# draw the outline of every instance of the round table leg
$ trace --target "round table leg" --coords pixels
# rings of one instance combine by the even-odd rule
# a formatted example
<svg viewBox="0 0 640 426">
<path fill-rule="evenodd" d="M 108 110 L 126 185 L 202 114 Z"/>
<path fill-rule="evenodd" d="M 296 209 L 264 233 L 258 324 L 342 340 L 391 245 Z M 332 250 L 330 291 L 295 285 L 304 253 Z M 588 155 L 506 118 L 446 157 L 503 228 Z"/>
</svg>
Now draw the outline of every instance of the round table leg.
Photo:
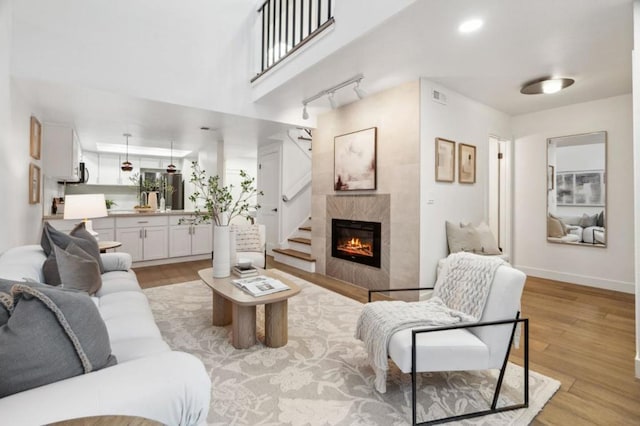
<svg viewBox="0 0 640 426">
<path fill-rule="evenodd" d="M 230 301 L 219 295 L 215 292 L 212 292 L 212 313 L 213 311 L 212 325 L 217 326 L 224 326 L 230 324 L 232 320 L 232 305 Z"/>
<path fill-rule="evenodd" d="M 256 342 L 256 306 L 241 306 L 236 304 L 232 304 L 232 345 L 237 349 L 244 349 L 253 346 Z"/>
<path fill-rule="evenodd" d="M 280 347 L 286 345 L 288 341 L 288 304 L 286 299 L 282 301 L 268 304 L 265 305 L 265 345 L 274 348 Z"/>
</svg>

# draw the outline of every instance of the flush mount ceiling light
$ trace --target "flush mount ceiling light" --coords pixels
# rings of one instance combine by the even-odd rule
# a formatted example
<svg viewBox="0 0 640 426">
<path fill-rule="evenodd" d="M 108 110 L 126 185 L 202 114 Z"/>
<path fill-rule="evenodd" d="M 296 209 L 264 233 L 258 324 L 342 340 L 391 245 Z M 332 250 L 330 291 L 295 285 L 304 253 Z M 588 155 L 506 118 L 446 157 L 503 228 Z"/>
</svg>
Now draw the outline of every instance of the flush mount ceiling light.
<svg viewBox="0 0 640 426">
<path fill-rule="evenodd" d="M 365 94 L 359 87 L 360 82 L 364 77 L 361 73 L 336 85 L 321 91 L 314 95 L 305 99 L 302 101 L 303 107 L 303 111 L 302 118 L 306 120 L 310 117 L 307 111 L 307 104 L 320 98 L 326 95 L 328 98 L 332 109 L 336 109 L 337 105 L 335 101 L 334 96 L 335 91 L 343 88 L 347 86 L 355 83 L 354 91 L 355 91 L 359 99 L 363 98 Z"/>
<path fill-rule="evenodd" d="M 169 174 L 174 174 L 176 171 L 176 167 L 173 163 L 173 141 L 171 141 L 171 155 L 170 164 L 167 166 L 166 171 Z"/>
<path fill-rule="evenodd" d="M 575 80 L 570 78 L 550 78 L 537 79 L 526 84 L 521 88 L 520 92 L 527 95 L 540 94 L 550 94 L 558 92 L 574 84 Z"/>
<path fill-rule="evenodd" d="M 472 19 L 470 19 L 463 22 L 459 25 L 458 29 L 460 33 L 470 33 L 478 30 L 482 27 L 484 23 L 483 20 L 476 18 Z"/>
<path fill-rule="evenodd" d="M 128 133 L 124 133 L 123 136 L 125 136 L 126 140 L 126 158 L 125 162 L 123 162 L 121 166 L 121 170 L 124 172 L 131 172 L 133 169 L 132 163 L 128 160 L 128 139 L 132 135 Z"/>
</svg>

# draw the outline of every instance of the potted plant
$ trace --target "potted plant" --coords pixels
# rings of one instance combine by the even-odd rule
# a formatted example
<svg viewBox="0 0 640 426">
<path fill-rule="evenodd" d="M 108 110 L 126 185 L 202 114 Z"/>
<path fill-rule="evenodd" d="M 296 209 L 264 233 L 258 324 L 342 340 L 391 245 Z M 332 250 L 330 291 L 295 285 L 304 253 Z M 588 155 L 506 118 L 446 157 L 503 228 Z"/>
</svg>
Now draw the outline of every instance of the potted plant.
<svg viewBox="0 0 640 426">
<path fill-rule="evenodd" d="M 109 199 L 105 199 L 106 208 L 109 210 L 112 206 L 116 206 L 118 204 L 114 201 Z"/>
<path fill-rule="evenodd" d="M 223 186 L 220 176 L 209 176 L 201 168 L 196 160 L 192 164 L 192 171 L 190 181 L 195 187 L 195 191 L 188 197 L 196 206 L 194 213 L 195 217 L 194 223 L 213 222 L 214 239 L 213 244 L 214 257 L 213 262 L 213 277 L 225 277 L 230 275 L 230 242 L 234 239 L 230 237 L 229 225 L 233 219 L 240 216 L 246 218 L 261 207 L 257 202 L 257 196 L 264 194 L 255 187 L 255 178 L 249 176 L 246 171 L 240 170 L 241 180 L 239 190 L 234 191 L 234 185 Z"/>
</svg>

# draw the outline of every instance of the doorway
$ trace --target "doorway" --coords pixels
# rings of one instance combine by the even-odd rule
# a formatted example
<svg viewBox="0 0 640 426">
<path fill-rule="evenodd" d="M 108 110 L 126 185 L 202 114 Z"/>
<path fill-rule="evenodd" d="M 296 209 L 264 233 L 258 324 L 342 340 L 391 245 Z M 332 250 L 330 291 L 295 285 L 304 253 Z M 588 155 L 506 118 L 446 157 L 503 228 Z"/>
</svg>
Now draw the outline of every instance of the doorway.
<svg viewBox="0 0 640 426">
<path fill-rule="evenodd" d="M 490 136 L 489 141 L 489 201 L 488 199 L 489 210 L 488 215 L 489 225 L 503 253 L 510 256 L 511 252 L 511 189 L 512 175 L 511 160 L 511 141 L 494 136 Z"/>
<path fill-rule="evenodd" d="M 264 194 L 258 196 L 258 202 L 261 207 L 258 211 L 257 217 L 258 223 L 265 224 L 266 234 L 267 253 L 272 255 L 272 248 L 280 248 L 281 210 L 282 195 L 281 182 L 281 167 L 282 149 L 280 144 L 273 144 L 259 150 L 258 155 L 258 171 L 257 188 Z"/>
</svg>

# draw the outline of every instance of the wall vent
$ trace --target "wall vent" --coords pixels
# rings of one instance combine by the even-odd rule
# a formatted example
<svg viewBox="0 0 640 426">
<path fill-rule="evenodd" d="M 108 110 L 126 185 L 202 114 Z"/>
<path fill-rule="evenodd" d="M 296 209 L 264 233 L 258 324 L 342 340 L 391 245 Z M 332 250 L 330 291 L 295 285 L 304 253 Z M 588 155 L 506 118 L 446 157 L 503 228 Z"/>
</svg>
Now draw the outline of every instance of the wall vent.
<svg viewBox="0 0 640 426">
<path fill-rule="evenodd" d="M 447 103 L 447 99 L 446 95 L 442 92 L 435 89 L 432 89 L 432 100 L 441 104 L 446 105 Z"/>
</svg>

